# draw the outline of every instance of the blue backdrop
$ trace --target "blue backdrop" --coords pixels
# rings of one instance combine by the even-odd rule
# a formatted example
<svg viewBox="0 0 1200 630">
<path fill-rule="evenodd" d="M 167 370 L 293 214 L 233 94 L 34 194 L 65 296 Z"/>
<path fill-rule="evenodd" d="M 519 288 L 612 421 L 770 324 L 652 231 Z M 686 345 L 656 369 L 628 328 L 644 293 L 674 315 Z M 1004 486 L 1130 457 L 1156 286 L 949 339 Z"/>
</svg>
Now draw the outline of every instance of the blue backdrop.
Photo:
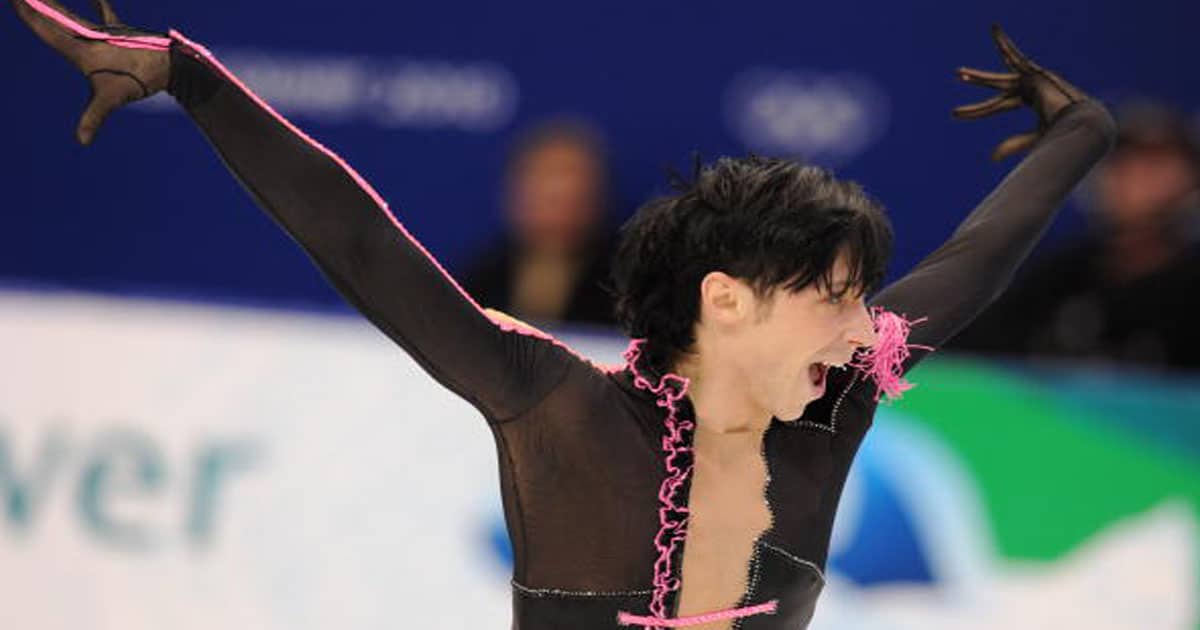
<svg viewBox="0 0 1200 630">
<path fill-rule="evenodd" d="M 1200 55 L 1200 4 L 1185 1 L 988 3 L 726 2 L 668 0 L 596 3 L 532 1 L 498 3 L 451 0 L 431 3 L 319 2 L 187 3 L 176 0 L 118 0 L 117 10 L 131 23 L 158 30 L 174 26 L 292 98 L 291 117 L 353 164 L 391 201 L 402 222 L 453 270 L 500 228 L 498 184 L 507 147 L 517 129 L 550 115 L 573 114 L 589 117 L 606 133 L 613 154 L 617 213 L 622 218 L 662 186 L 664 164 L 684 165 L 693 149 L 705 156 L 784 147 L 799 138 L 847 177 L 857 179 L 889 206 L 898 234 L 893 275 L 908 268 L 940 242 L 1013 163 L 993 165 L 985 157 L 997 140 L 1033 125 L 1028 111 L 972 124 L 952 120 L 952 106 L 986 97 L 986 91 L 955 83 L 953 69 L 960 65 L 1000 68 L 986 28 L 998 20 L 1031 56 L 1108 102 L 1139 94 L 1164 98 L 1192 112 L 1200 111 L 1200 90 L 1192 67 Z M 72 131 L 87 95 L 85 82 L 5 11 L 0 23 L 0 49 L 7 60 L 0 116 L 8 157 L 0 238 L 0 279 L 106 290 L 166 292 L 200 297 L 315 306 L 340 303 L 301 254 L 245 196 L 182 114 L 156 105 L 123 111 L 110 120 L 91 149 L 73 144 Z M 787 126 L 790 115 L 811 123 L 813 103 L 826 108 L 815 117 L 851 113 L 843 133 L 822 156 L 820 130 L 806 134 Z M 1081 227 L 1080 215 L 1068 211 L 1051 234 L 1051 241 Z M 391 106 L 388 116 L 372 110 L 373 102 Z"/>
</svg>

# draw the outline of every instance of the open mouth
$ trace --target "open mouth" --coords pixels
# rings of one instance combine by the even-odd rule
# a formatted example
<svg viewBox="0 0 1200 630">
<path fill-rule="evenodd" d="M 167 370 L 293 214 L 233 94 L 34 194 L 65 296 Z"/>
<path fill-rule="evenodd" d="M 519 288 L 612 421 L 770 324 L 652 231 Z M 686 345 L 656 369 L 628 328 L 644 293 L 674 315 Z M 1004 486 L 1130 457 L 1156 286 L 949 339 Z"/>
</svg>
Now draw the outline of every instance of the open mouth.
<svg viewBox="0 0 1200 630">
<path fill-rule="evenodd" d="M 830 366 L 824 363 L 814 363 L 810 365 L 809 372 L 810 382 L 819 392 L 823 392 L 825 388 L 827 374 Z"/>
</svg>

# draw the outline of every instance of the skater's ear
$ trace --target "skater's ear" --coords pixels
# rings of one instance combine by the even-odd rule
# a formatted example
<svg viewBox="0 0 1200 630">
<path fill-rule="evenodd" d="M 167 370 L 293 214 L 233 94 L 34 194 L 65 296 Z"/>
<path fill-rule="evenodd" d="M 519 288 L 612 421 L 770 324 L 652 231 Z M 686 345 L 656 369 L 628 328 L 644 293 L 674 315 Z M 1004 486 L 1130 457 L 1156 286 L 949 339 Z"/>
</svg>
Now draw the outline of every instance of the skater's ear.
<svg viewBox="0 0 1200 630">
<path fill-rule="evenodd" d="M 756 302 L 754 292 L 746 282 L 720 271 L 712 271 L 705 275 L 700 282 L 700 322 L 718 325 L 736 325 L 745 320 L 754 310 Z"/>
</svg>

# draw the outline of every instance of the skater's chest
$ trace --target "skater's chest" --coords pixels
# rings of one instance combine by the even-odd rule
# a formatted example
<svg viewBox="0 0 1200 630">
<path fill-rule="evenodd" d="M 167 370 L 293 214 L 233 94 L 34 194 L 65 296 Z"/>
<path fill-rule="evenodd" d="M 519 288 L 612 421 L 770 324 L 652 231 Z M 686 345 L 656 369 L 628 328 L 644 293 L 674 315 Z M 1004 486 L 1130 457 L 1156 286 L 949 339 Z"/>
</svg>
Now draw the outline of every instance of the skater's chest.
<svg viewBox="0 0 1200 630">
<path fill-rule="evenodd" d="M 747 594 L 751 564 L 758 539 L 771 526 L 772 518 L 765 496 L 769 473 L 759 445 L 760 437 L 722 445 L 719 437 L 699 435 L 696 440 L 690 491 L 687 498 L 688 524 L 683 550 L 678 616 L 698 615 L 736 607 Z M 714 630 L 732 627 L 732 619 L 696 626 L 706 630 Z"/>
</svg>

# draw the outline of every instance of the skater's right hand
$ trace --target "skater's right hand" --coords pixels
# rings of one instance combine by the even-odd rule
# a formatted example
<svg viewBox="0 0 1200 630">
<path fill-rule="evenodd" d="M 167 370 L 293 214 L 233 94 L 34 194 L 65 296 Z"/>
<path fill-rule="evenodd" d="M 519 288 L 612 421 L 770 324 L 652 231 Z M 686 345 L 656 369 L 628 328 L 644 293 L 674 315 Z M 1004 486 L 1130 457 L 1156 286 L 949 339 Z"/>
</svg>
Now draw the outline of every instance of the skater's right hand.
<svg viewBox="0 0 1200 630">
<path fill-rule="evenodd" d="M 92 89 L 92 97 L 78 124 L 75 137 L 82 145 L 90 144 L 100 126 L 108 115 L 123 104 L 147 97 L 166 88 L 169 77 L 169 53 L 170 39 L 164 35 L 145 32 L 123 25 L 107 0 L 93 0 L 104 25 L 96 25 L 82 19 L 52 0 L 11 0 L 18 15 L 40 38 L 62 55 L 88 78 Z"/>
</svg>

